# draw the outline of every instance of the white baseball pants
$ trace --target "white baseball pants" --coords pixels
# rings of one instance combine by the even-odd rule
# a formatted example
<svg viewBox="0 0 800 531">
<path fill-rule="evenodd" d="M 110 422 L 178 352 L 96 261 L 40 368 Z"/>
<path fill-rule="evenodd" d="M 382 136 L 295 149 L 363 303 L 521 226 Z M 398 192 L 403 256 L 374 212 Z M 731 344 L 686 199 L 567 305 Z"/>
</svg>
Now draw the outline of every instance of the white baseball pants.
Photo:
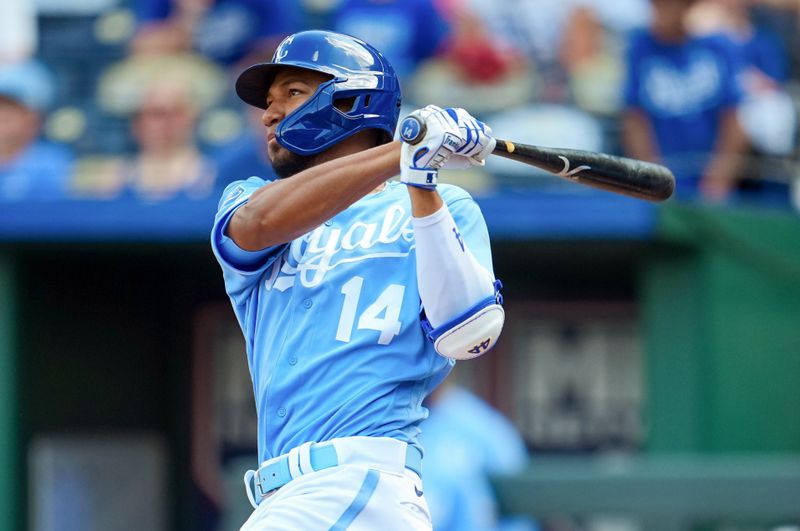
<svg viewBox="0 0 800 531">
<path fill-rule="evenodd" d="M 355 437 L 336 440 L 337 453 L 352 456 L 343 460 L 344 464 L 299 476 L 263 499 L 242 527 L 241 531 L 387 531 L 398 529 L 413 531 L 432 531 L 432 526 L 428 507 L 423 495 L 422 481 L 418 475 L 405 467 L 404 461 L 396 457 L 404 453 L 395 451 L 383 456 L 375 454 L 385 448 L 386 439 L 380 439 L 370 449 L 370 438 Z M 405 443 L 393 441 L 404 447 Z"/>
</svg>

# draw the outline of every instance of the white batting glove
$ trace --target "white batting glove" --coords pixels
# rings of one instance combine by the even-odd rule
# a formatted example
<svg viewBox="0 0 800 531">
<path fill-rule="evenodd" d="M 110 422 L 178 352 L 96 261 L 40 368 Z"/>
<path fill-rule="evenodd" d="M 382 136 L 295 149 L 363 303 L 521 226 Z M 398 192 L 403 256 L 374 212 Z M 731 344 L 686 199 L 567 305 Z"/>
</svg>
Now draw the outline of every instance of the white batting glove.
<svg viewBox="0 0 800 531">
<path fill-rule="evenodd" d="M 488 125 L 472 116 L 464 108 L 448 108 L 443 109 L 457 122 L 461 135 L 464 140 L 464 145 L 456 151 L 455 156 L 451 157 L 443 167 L 445 169 L 464 169 L 474 166 L 483 166 L 487 156 L 493 152 L 496 142 L 491 129 Z"/>
<path fill-rule="evenodd" d="M 443 167 L 452 156 L 465 145 L 459 125 L 450 113 L 434 105 L 413 111 L 402 123 L 400 136 L 403 141 L 401 151 L 401 182 L 407 185 L 428 189 L 435 189 L 438 178 L 438 169 Z"/>
</svg>

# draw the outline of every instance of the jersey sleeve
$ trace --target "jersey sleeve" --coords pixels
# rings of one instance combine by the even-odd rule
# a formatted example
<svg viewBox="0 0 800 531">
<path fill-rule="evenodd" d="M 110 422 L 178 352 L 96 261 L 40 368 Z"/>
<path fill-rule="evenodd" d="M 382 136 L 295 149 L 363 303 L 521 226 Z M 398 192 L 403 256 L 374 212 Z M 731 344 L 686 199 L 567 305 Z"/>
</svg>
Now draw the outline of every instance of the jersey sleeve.
<svg viewBox="0 0 800 531">
<path fill-rule="evenodd" d="M 257 251 L 248 251 L 241 248 L 226 234 L 228 224 L 238 208 L 245 204 L 253 193 L 264 186 L 268 186 L 270 182 L 256 177 L 252 177 L 243 181 L 236 181 L 227 186 L 220 201 L 211 234 L 211 243 L 213 252 L 223 270 L 227 292 L 231 297 L 236 298 L 244 292 L 248 291 L 264 271 L 271 266 L 274 261 L 289 244 L 282 244 L 273 246 Z"/>
</svg>

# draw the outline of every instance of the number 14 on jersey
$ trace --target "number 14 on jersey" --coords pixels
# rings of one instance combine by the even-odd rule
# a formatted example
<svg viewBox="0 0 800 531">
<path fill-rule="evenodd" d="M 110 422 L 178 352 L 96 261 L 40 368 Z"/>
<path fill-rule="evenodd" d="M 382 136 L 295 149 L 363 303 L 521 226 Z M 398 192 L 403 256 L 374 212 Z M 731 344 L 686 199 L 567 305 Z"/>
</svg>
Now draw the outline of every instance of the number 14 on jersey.
<svg viewBox="0 0 800 531">
<path fill-rule="evenodd" d="M 405 286 L 397 284 L 390 284 L 381 293 L 359 316 L 356 329 L 374 330 L 380 332 L 377 343 L 381 345 L 388 345 L 400 331 L 401 327 L 400 314 L 405 290 Z M 336 339 L 342 342 L 349 342 L 356 322 L 356 317 L 364 281 L 364 277 L 354 276 L 342 286 L 341 293 L 345 296 L 337 328 Z"/>
</svg>

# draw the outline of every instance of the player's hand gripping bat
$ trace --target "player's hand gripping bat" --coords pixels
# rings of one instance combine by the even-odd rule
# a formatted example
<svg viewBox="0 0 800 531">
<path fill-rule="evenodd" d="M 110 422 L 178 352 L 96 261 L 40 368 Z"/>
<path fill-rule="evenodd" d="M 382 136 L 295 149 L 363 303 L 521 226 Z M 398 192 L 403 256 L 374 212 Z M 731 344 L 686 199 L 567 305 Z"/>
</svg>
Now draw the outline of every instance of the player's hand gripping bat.
<svg viewBox="0 0 800 531">
<path fill-rule="evenodd" d="M 579 150 L 541 147 L 511 142 L 506 140 L 496 139 L 496 145 L 493 154 L 540 168 L 555 175 L 584 185 L 655 202 L 664 201 L 672 195 L 675 185 L 675 177 L 669 169 L 659 164 L 594 152 Z M 416 144 L 424 137 L 426 130 L 425 124 L 414 116 L 409 116 L 402 122 L 400 132 L 401 138 L 407 143 Z"/>
</svg>

